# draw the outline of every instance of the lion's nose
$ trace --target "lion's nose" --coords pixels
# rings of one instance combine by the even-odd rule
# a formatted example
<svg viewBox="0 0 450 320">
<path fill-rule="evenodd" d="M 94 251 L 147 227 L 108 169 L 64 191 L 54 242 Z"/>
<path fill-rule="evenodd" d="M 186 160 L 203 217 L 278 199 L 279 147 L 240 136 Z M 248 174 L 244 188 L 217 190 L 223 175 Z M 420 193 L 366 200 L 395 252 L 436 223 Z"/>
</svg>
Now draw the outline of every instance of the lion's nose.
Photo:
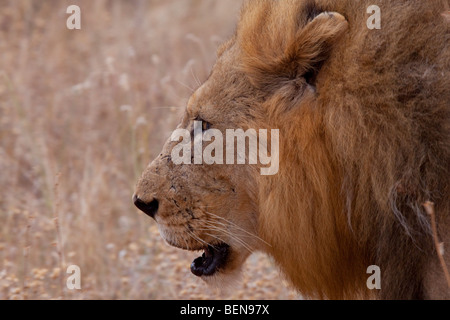
<svg viewBox="0 0 450 320">
<path fill-rule="evenodd" d="M 157 199 L 153 199 L 152 201 L 148 202 L 146 202 L 141 199 L 136 195 L 133 196 L 133 201 L 136 207 L 152 218 L 156 215 L 157 211 L 158 211 L 159 203 Z"/>
</svg>

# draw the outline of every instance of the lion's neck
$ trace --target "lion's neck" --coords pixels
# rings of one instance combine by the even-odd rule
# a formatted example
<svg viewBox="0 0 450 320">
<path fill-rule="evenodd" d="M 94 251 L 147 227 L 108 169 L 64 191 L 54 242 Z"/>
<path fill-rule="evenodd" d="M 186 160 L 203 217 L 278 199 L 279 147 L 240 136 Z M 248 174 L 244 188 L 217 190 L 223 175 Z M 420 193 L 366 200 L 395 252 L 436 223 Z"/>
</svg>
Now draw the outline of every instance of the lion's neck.
<svg viewBox="0 0 450 320">
<path fill-rule="evenodd" d="M 260 207 L 259 228 L 262 237 L 272 245 L 268 250 L 296 287 L 305 295 L 320 298 L 345 298 L 350 293 L 362 291 L 354 287 L 355 282 L 365 284 L 365 266 L 355 238 L 348 226 L 341 189 L 342 184 L 341 171 L 327 146 L 326 136 L 320 129 L 320 121 L 312 118 L 306 120 L 308 128 L 300 130 L 288 130 L 290 137 L 280 132 L 280 167 L 277 175 L 261 178 L 260 191 Z M 345 273 L 338 271 L 343 268 L 347 269 Z M 294 131 L 297 136 L 291 137 Z M 319 293 L 316 288 L 322 289 Z"/>
</svg>

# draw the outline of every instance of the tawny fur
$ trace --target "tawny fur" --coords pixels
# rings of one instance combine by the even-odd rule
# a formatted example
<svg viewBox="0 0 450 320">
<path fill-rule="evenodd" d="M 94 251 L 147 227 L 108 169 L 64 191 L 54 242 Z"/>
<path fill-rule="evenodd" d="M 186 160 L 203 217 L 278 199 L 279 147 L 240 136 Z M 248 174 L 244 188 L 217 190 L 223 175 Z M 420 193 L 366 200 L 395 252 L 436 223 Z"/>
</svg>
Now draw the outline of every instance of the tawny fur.
<svg viewBox="0 0 450 320">
<path fill-rule="evenodd" d="M 136 194 L 147 202 L 156 197 L 161 203 L 156 221 L 165 228 L 165 238 L 174 245 L 188 249 L 199 247 L 185 229 L 189 224 L 190 232 L 207 242 L 215 240 L 201 231 L 219 216 L 258 236 L 253 238 L 238 229 L 232 231 L 254 250 L 263 250 L 272 256 L 287 277 L 301 293 L 310 298 L 370 298 L 393 299 L 450 298 L 450 294 L 433 245 L 430 223 L 422 205 L 426 201 L 434 201 L 440 237 L 445 247 L 450 248 L 450 77 L 449 23 L 443 14 L 449 1 L 352 1 L 255 0 L 244 3 L 236 34 L 219 49 L 217 63 L 207 81 L 192 97 L 180 127 L 191 128 L 193 119 L 201 118 L 223 132 L 228 128 L 280 128 L 280 171 L 274 176 L 261 176 L 254 166 L 187 165 L 174 167 L 168 156 L 175 143 L 169 141 L 160 156 L 149 167 L 138 184 Z M 229 268 L 225 273 L 237 270 L 249 254 L 235 238 L 216 230 L 234 249 Z M 369 30 L 366 25 L 368 7 L 375 4 L 381 8 L 382 25 L 380 30 Z M 372 264 L 381 268 L 381 290 L 368 290 L 366 269 Z"/>
</svg>

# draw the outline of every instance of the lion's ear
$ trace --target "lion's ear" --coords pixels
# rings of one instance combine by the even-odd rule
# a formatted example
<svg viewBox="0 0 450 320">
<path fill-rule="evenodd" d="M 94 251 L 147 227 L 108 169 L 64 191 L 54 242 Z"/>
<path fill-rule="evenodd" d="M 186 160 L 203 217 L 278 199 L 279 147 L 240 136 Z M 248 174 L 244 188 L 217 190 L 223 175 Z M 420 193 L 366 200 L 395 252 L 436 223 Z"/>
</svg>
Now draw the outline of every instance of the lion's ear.
<svg viewBox="0 0 450 320">
<path fill-rule="evenodd" d="M 314 74 L 318 72 L 323 62 L 327 60 L 335 44 L 348 28 L 347 20 L 341 14 L 334 12 L 325 12 L 320 14 L 316 17 L 302 29 L 298 37 L 298 41 L 291 45 L 289 49 L 291 51 L 290 55 L 296 55 L 296 60 L 298 64 L 297 75 L 305 77 L 307 81 L 312 80 L 307 78 L 313 78 Z"/>
<path fill-rule="evenodd" d="M 268 90 L 277 88 L 287 81 L 303 77 L 308 81 L 312 80 L 322 64 L 329 56 L 334 45 L 348 28 L 347 20 L 341 14 L 334 12 L 323 12 L 314 17 L 305 24 L 301 19 L 287 15 L 280 14 L 276 8 L 272 7 L 256 18 L 264 19 L 251 28 L 243 28 L 240 42 L 243 54 L 243 68 L 255 86 Z"/>
</svg>

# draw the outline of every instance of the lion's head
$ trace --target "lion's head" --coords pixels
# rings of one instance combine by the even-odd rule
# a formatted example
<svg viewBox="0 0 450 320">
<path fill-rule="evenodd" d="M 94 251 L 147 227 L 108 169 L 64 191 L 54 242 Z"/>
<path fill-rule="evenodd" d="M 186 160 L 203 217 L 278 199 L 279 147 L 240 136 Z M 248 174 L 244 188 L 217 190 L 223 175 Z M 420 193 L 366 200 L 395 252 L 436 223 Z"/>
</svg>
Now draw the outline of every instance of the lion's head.
<svg viewBox="0 0 450 320">
<path fill-rule="evenodd" d="M 190 98 L 182 121 L 178 128 L 188 129 L 194 138 L 194 121 L 201 121 L 203 131 L 211 129 L 219 130 L 226 136 L 226 129 L 239 129 L 284 128 L 282 133 L 287 135 L 304 121 L 301 108 L 312 108 L 316 88 L 309 82 L 317 65 L 324 61 L 332 45 L 345 30 L 347 26 L 346 20 L 339 14 L 325 13 L 314 16 L 307 10 L 298 10 L 304 13 L 288 23 L 292 27 L 281 37 L 267 38 L 267 32 L 279 22 L 276 16 L 269 20 L 261 33 L 244 18 L 236 35 L 219 49 L 217 61 L 208 79 Z M 260 195 L 259 190 L 261 179 L 268 179 L 257 170 L 258 165 L 240 164 L 175 164 L 171 157 L 174 147 L 180 143 L 169 139 L 158 158 L 147 168 L 137 186 L 135 202 L 138 207 L 156 220 L 162 237 L 171 245 L 188 250 L 204 250 L 203 257 L 194 261 L 191 267 L 193 273 L 206 278 L 219 273 L 231 273 L 239 268 L 253 250 L 267 250 L 268 243 L 259 236 Z M 273 4 L 266 0 L 264 9 L 250 6 L 244 9 L 243 16 L 268 14 L 265 10 L 273 10 Z M 261 54 L 267 55 L 264 59 L 273 59 L 277 66 L 265 65 L 263 60 L 258 60 Z"/>
<path fill-rule="evenodd" d="M 313 297 L 328 297 L 371 296 L 366 287 L 366 268 L 371 264 L 384 261 L 383 254 L 372 251 L 378 246 L 371 235 L 380 233 L 381 228 L 371 232 L 370 228 L 389 226 L 389 232 L 402 232 L 395 222 L 395 215 L 383 217 L 384 204 L 377 203 L 383 191 L 388 198 L 393 189 L 385 190 L 385 186 L 403 186 L 409 198 L 417 196 L 423 189 L 415 189 L 415 179 L 403 179 L 394 173 L 399 163 L 416 166 L 415 160 L 396 163 L 367 158 L 363 165 L 348 156 L 349 152 L 375 146 L 374 136 L 365 133 L 377 128 L 375 122 L 366 123 L 360 109 L 349 111 L 343 107 L 330 112 L 330 104 L 343 105 L 344 96 L 340 91 L 346 85 L 354 91 L 358 84 L 347 85 L 338 71 L 341 66 L 330 67 L 330 61 L 346 58 L 342 46 L 356 38 L 355 33 L 349 35 L 349 21 L 339 13 L 324 9 L 313 1 L 285 0 L 281 1 L 255 0 L 244 4 L 236 34 L 218 49 L 218 59 L 208 79 L 190 98 L 183 119 L 177 128 L 189 133 L 181 142 L 173 137 L 167 141 L 161 153 L 147 168 L 138 182 L 133 200 L 137 207 L 156 220 L 162 237 L 172 246 L 194 251 L 203 251 L 203 255 L 192 262 L 191 271 L 206 281 L 237 273 L 252 251 L 261 250 L 270 254 L 297 287 L 304 293 Z M 245 153 L 245 164 L 213 164 L 195 158 L 198 134 L 210 142 L 202 143 L 200 153 L 218 140 L 204 135 L 212 130 L 225 136 L 228 129 L 279 130 L 277 155 L 271 155 L 280 165 L 275 175 L 262 175 L 260 170 L 268 164 L 249 161 L 250 153 Z M 379 154 L 391 156 L 398 150 L 396 132 L 391 150 L 389 146 Z M 226 158 L 228 149 L 224 146 L 215 149 L 214 156 Z M 173 160 L 174 150 L 176 155 L 183 153 L 189 164 Z M 415 224 L 415 219 L 406 218 L 398 225 Z M 361 73 L 369 71 L 363 56 Z M 355 197 L 359 194 L 365 195 L 363 204 Z M 270 147 L 274 142 L 269 139 L 265 146 Z M 374 215 L 363 216 L 364 209 Z M 365 14 L 352 11 L 359 18 Z M 346 68 L 352 65 L 347 56 Z M 350 70 L 341 70 L 342 77 Z M 360 94 L 366 96 L 371 92 L 365 91 Z M 371 149 L 367 156 L 376 152 Z"/>
</svg>

